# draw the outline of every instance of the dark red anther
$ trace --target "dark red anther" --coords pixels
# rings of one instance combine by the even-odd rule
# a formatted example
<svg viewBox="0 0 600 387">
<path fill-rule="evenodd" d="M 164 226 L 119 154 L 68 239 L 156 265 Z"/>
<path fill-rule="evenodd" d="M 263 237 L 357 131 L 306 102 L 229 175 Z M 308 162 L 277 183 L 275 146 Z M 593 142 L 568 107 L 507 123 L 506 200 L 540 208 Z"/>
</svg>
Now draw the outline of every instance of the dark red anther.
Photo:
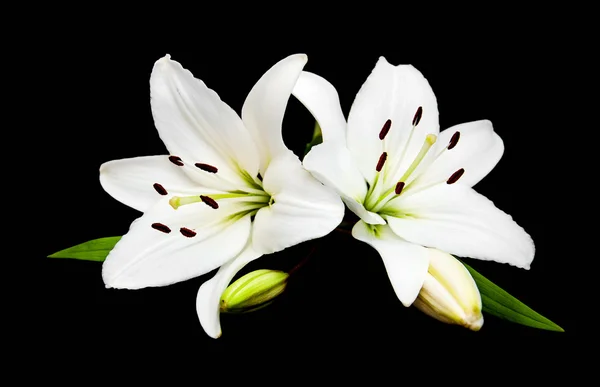
<svg viewBox="0 0 600 387">
<path fill-rule="evenodd" d="M 184 164 L 181 158 L 177 156 L 169 156 L 169 161 L 170 161 L 174 164 L 178 166 L 183 166 Z"/>
<path fill-rule="evenodd" d="M 380 157 L 378 163 L 376 167 L 376 171 L 379 172 L 381 171 L 384 165 L 387 158 L 387 152 L 383 152 Z"/>
<path fill-rule="evenodd" d="M 218 172 L 218 168 L 208 164 L 200 163 L 195 163 L 195 166 L 200 169 L 204 171 L 212 173 L 216 173 Z"/>
<path fill-rule="evenodd" d="M 447 184 L 452 184 L 459 180 L 459 179 L 464 173 L 465 172 L 463 168 L 461 168 L 455 172 L 451 175 L 447 181 Z"/>
<path fill-rule="evenodd" d="M 154 189 L 161 195 L 167 195 L 168 193 L 164 187 L 160 184 L 158 183 L 154 183 L 156 184 L 153 184 Z"/>
<path fill-rule="evenodd" d="M 181 227 L 183 228 L 180 228 L 180 233 L 184 236 L 190 238 L 196 236 L 197 233 L 196 232 L 185 227 Z"/>
<path fill-rule="evenodd" d="M 419 123 L 421 119 L 423 110 L 421 106 L 419 106 L 414 116 L 412 123 L 413 126 L 417 126 Z"/>
<path fill-rule="evenodd" d="M 397 183 L 395 189 L 395 194 L 398 195 L 401 193 L 405 185 L 405 183 L 401 181 Z"/>
<path fill-rule="evenodd" d="M 460 138 L 460 132 L 458 131 L 456 131 L 451 138 L 448 146 L 447 149 L 450 150 L 454 148 L 458 142 Z"/>
<path fill-rule="evenodd" d="M 168 233 L 167 234 L 171 232 L 171 229 L 167 226 L 161 223 L 154 223 L 150 226 L 153 228 L 164 233 Z"/>
<path fill-rule="evenodd" d="M 200 199 L 206 204 L 210 207 L 214 209 L 218 209 L 219 207 L 218 203 L 213 199 L 209 197 L 204 195 L 200 195 Z"/>
<path fill-rule="evenodd" d="M 380 140 L 384 140 L 384 139 L 388 133 L 391 127 L 391 119 L 388 119 L 383 126 L 379 134 L 379 138 Z"/>
</svg>

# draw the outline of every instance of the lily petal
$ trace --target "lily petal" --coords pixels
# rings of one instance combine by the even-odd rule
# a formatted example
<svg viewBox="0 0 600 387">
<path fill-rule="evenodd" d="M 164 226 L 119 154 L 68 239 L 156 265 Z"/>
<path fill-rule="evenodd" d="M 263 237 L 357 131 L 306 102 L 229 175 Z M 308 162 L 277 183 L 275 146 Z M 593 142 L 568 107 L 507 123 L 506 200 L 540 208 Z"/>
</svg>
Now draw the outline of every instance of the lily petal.
<svg viewBox="0 0 600 387">
<path fill-rule="evenodd" d="M 258 153 L 252 137 L 237 114 L 200 80 L 196 78 L 168 55 L 156 62 L 150 78 L 151 96 L 151 106 L 154 120 L 160 136 L 171 154 L 180 157 L 187 163 L 204 163 L 216 167 L 220 176 L 237 183 L 241 180 L 238 168 L 241 167 L 254 177 L 258 172 Z"/>
<path fill-rule="evenodd" d="M 429 263 L 429 257 L 428 250 L 421 246 L 410 243 L 397 236 L 387 225 L 371 226 L 360 220 L 352 229 L 352 234 L 355 238 L 368 244 L 378 251 L 383 261 L 392 285 L 396 294 L 404 306 L 410 306 L 417 297 L 419 293 L 427 274 Z"/>
<path fill-rule="evenodd" d="M 310 112 L 320 125 L 322 132 L 324 142 L 333 141 L 341 141 L 345 147 L 346 141 L 346 122 L 341 107 L 338 94 L 334 86 L 323 78 L 315 74 L 305 71 L 303 71 L 298 79 L 292 93 Z"/>
<path fill-rule="evenodd" d="M 316 178 L 327 186 L 332 188 L 339 194 L 350 210 L 366 222 L 370 224 L 385 224 L 385 221 L 377 214 L 366 210 L 363 204 L 367 191 L 366 181 L 355 164 L 347 148 L 339 141 L 328 141 L 313 147 L 303 160 L 304 167 Z"/>
<path fill-rule="evenodd" d="M 143 212 L 147 210 L 166 195 L 178 195 L 183 196 L 197 194 L 198 186 L 183 172 L 182 168 L 175 165 L 169 161 L 167 156 L 149 156 L 109 161 L 100 166 L 100 182 L 104 190 L 117 200 L 130 207 Z"/>
<path fill-rule="evenodd" d="M 321 237 L 332 231 L 342 220 L 344 213 L 344 206 L 338 195 L 330 188 L 323 185 L 313 177 L 302 166 L 300 161 L 292 152 L 288 152 L 272 160 L 264 176 L 263 187 L 274 199 L 274 203 L 259 210 L 255 217 L 252 238 L 254 250 L 264 254 L 276 252 L 301 242 Z"/>
<path fill-rule="evenodd" d="M 251 225 L 249 215 L 237 220 L 230 215 L 238 211 L 234 205 L 223 204 L 216 211 L 203 203 L 196 203 L 182 206 L 175 211 L 164 198 L 133 222 L 128 233 L 120 240 L 109 254 L 103 264 L 102 276 L 106 287 L 134 289 L 152 286 L 163 286 L 189 279 L 207 273 L 236 256 L 245 246 L 249 238 Z"/>
<path fill-rule="evenodd" d="M 325 142 L 313 147 L 303 160 L 304 167 L 315 177 L 324 184 L 335 189 L 339 194 L 348 198 L 352 198 L 360 202 L 364 201 L 367 191 L 367 185 L 364 178 L 355 164 L 347 148 L 339 142 L 335 141 Z"/>
<path fill-rule="evenodd" d="M 385 58 L 380 57 L 374 69 L 358 93 L 351 108 L 348 119 L 347 144 L 361 171 L 369 184 L 373 184 L 377 164 L 382 152 L 386 151 L 388 156 L 386 178 L 388 185 L 394 185 L 414 160 L 424 142 L 427 134 L 439 134 L 438 110 L 436 98 L 428 82 L 419 71 L 410 65 L 393 66 L 387 62 Z M 387 119 L 391 120 L 391 127 L 384 141 L 380 140 L 379 135 Z M 422 107 L 422 116 L 411 137 L 412 122 L 419 107 Z"/>
<path fill-rule="evenodd" d="M 417 178 L 413 184 L 416 187 L 430 184 L 437 181 L 445 181 L 455 172 L 461 168 L 465 171 L 457 183 L 471 187 L 485 177 L 496 165 L 503 155 L 504 147 L 502 139 L 494 132 L 492 124 L 488 119 L 456 125 L 441 132 L 436 145 L 440 150 L 448 145 L 452 137 L 456 132 L 460 132 L 458 144 L 450 150 L 446 149 L 426 170 L 422 175 Z"/>
<path fill-rule="evenodd" d="M 221 336 L 220 313 L 220 300 L 223 293 L 238 271 L 242 269 L 248 263 L 262 255 L 254 250 L 250 243 L 238 256 L 221 266 L 213 278 L 203 283 L 199 289 L 196 300 L 196 309 L 201 324 L 206 333 L 213 338 L 218 338 Z"/>
<path fill-rule="evenodd" d="M 249 93 L 242 108 L 242 120 L 254 139 L 260 153 L 260 171 L 263 176 L 270 161 L 280 153 L 284 153 L 288 150 L 283 141 L 282 134 L 282 125 L 284 113 L 290 96 L 296 82 L 307 60 L 307 56 L 303 54 L 295 54 L 287 57 L 277 63 L 262 76 Z"/>
<path fill-rule="evenodd" d="M 383 215 L 394 232 L 408 241 L 425 246 L 435 248 L 455 255 L 505 263 L 528 269 L 534 257 L 535 249 L 531 237 L 510 216 L 499 209 L 488 199 L 466 186 L 456 184 L 448 185 L 444 183 L 413 194 L 402 195 L 390 202 L 383 212 L 387 212 L 391 215 Z M 401 209 L 402 213 L 393 214 L 394 208 Z"/>
</svg>

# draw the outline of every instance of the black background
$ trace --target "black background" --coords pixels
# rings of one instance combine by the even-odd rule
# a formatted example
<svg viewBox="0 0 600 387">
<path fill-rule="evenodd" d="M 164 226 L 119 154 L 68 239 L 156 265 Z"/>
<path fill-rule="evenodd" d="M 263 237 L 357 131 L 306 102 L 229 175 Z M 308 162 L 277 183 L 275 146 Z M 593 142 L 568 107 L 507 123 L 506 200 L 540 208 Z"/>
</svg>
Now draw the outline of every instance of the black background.
<svg viewBox="0 0 600 387">
<path fill-rule="evenodd" d="M 17 289 L 32 317 L 23 320 L 32 357 L 47 362 L 56 357 L 57 349 L 68 354 L 57 361 L 68 369 L 80 362 L 92 366 L 115 356 L 136 359 L 147 356 L 158 360 L 184 356 L 200 365 L 208 359 L 227 364 L 284 360 L 290 375 L 330 366 L 334 359 L 368 364 L 384 358 L 395 366 L 370 368 L 380 375 L 408 373 L 414 366 L 454 364 L 470 376 L 477 368 L 467 368 L 474 362 L 505 374 L 543 364 L 546 371 L 573 371 L 580 353 L 575 342 L 585 336 L 579 319 L 583 314 L 578 303 L 580 273 L 563 241 L 559 215 L 570 212 L 553 200 L 563 191 L 557 179 L 557 161 L 571 145 L 564 135 L 573 112 L 564 94 L 569 82 L 553 65 L 547 47 L 498 42 L 496 48 L 482 47 L 487 55 L 436 54 L 425 57 L 410 49 L 419 45 L 419 40 L 388 39 L 375 46 L 367 40 L 342 41 L 341 37 L 279 41 L 267 33 L 248 39 L 203 35 L 192 45 L 159 44 L 149 37 L 130 38 L 118 36 L 87 38 L 85 44 L 77 44 L 71 34 L 36 54 L 33 73 L 43 82 L 42 94 L 35 100 L 43 106 L 26 118 L 42 121 L 35 141 L 43 152 L 33 161 L 42 202 L 34 206 L 41 210 L 43 231 L 26 241 L 27 254 L 23 256 L 30 274 Z M 339 91 L 344 114 L 381 54 L 392 64 L 411 63 L 425 75 L 437 96 L 441 128 L 478 119 L 490 119 L 506 145 L 502 161 L 475 189 L 508 213 L 532 236 L 538 250 L 530 270 L 470 259 L 466 262 L 528 305 L 563 327 L 566 333 L 547 332 L 506 322 L 487 315 L 482 330 L 476 333 L 434 321 L 413 308 L 405 309 L 394 294 L 379 256 L 367 246 L 343 234 L 332 234 L 322 240 L 317 254 L 303 268 L 284 296 L 267 309 L 246 315 L 221 317 L 223 336 L 217 340 L 207 337 L 198 323 L 194 305 L 197 289 L 213 273 L 168 287 L 132 291 L 105 289 L 101 277 L 101 263 L 45 258 L 48 254 L 97 237 L 122 235 L 139 213 L 112 199 L 100 186 L 97 172 L 101 163 L 115 159 L 167 153 L 154 128 L 149 101 L 149 77 L 154 61 L 168 53 L 216 91 L 238 114 L 250 88 L 267 69 L 283 57 L 300 51 L 309 55 L 306 69 L 327 78 Z M 310 137 L 313 120 L 292 96 L 283 124 L 284 139 L 289 148 L 299 154 Z M 245 268 L 241 274 L 257 268 L 290 269 L 306 255 L 313 244 L 306 243 L 260 259 Z"/>
</svg>

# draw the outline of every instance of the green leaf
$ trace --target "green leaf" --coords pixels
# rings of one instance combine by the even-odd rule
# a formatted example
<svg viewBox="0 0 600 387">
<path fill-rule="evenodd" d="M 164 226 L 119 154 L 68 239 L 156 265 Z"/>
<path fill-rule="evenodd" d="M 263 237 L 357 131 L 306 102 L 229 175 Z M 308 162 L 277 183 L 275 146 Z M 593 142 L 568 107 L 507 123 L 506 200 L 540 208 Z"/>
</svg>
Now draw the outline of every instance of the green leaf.
<svg viewBox="0 0 600 387">
<path fill-rule="evenodd" d="M 541 329 L 553 331 L 564 332 L 562 328 L 550 320 L 536 312 L 501 288 L 496 285 L 468 265 L 461 261 L 469 271 L 478 286 L 482 300 L 483 311 L 490 314 L 509 321 L 531 327 Z"/>
<path fill-rule="evenodd" d="M 122 238 L 118 236 L 116 237 L 107 237 L 91 240 L 69 248 L 57 252 L 48 256 L 50 258 L 66 258 L 84 260 L 101 262 L 104 261 L 108 254 L 113 248 L 117 242 Z"/>
<path fill-rule="evenodd" d="M 312 147 L 322 143 L 322 132 L 320 126 L 317 121 L 316 123 L 315 121 L 315 128 L 314 126 L 313 136 L 310 142 L 306 144 L 304 153 L 304 157 L 310 151 Z"/>
</svg>

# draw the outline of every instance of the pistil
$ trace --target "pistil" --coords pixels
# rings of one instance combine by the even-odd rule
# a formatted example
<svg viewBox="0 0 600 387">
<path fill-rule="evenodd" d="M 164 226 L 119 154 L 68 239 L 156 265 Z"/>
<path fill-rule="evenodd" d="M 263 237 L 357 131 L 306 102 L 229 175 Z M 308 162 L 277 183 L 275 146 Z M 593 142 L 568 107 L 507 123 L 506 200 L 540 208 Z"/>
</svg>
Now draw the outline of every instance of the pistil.
<svg viewBox="0 0 600 387">
<path fill-rule="evenodd" d="M 393 198 L 401 194 L 406 185 L 406 181 L 419 165 L 425 157 L 435 142 L 436 142 L 437 136 L 433 134 L 428 134 L 419 152 L 409 167 L 404 174 L 399 180 L 396 185 L 385 192 L 379 198 L 371 207 L 371 212 L 377 212 L 387 204 Z"/>
<path fill-rule="evenodd" d="M 402 177 L 398 180 L 405 182 L 411 174 L 418 166 L 424 158 L 434 143 L 436 142 L 437 136 L 433 134 L 428 134 L 418 154 Z"/>
<path fill-rule="evenodd" d="M 219 208 L 217 200 L 228 199 L 243 199 L 244 202 L 261 203 L 269 203 L 271 196 L 266 193 L 260 195 L 244 193 L 225 193 L 223 194 L 199 195 L 187 196 L 186 197 L 174 196 L 169 200 L 169 204 L 175 209 L 177 209 L 181 206 L 195 203 L 202 202 L 212 208 L 217 209 Z"/>
</svg>

